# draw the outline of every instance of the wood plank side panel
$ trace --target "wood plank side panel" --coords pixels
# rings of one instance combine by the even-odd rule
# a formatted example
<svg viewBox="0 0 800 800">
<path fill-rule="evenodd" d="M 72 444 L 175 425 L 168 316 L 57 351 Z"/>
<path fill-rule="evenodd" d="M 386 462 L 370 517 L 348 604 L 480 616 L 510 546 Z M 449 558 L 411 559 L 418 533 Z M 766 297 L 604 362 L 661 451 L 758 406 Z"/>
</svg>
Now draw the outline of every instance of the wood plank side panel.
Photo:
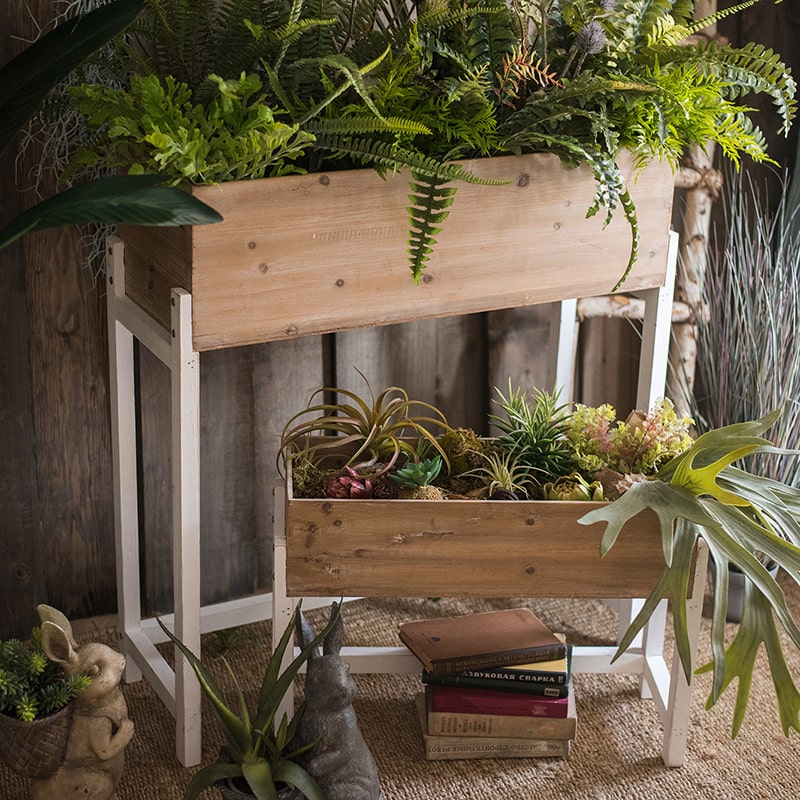
<svg viewBox="0 0 800 800">
<path fill-rule="evenodd" d="M 599 217 L 585 218 L 595 190 L 589 169 L 565 170 L 555 156 L 541 154 L 470 161 L 467 167 L 487 178 L 509 181 L 503 186 L 461 185 L 421 286 L 413 285 L 407 262 L 407 177 L 397 174 L 383 182 L 372 170 L 356 170 L 200 187 L 194 192 L 222 212 L 225 222 L 192 230 L 192 289 L 195 348 L 204 350 L 312 334 L 535 304 L 573 296 L 607 293 L 622 274 L 630 251 L 630 229 L 620 213 L 605 230 Z M 660 284 L 665 270 L 667 233 L 672 196 L 672 176 L 668 165 L 653 165 L 631 186 L 641 225 L 641 255 L 625 287 L 631 290 Z M 157 254 L 146 230 L 134 247 L 144 256 L 131 262 L 132 267 L 148 271 L 130 279 L 143 292 L 153 278 L 148 265 L 180 257 L 182 247 L 174 246 L 168 256 Z"/>
<path fill-rule="evenodd" d="M 287 586 L 290 595 L 445 596 L 523 596 L 574 597 L 577 590 L 585 597 L 644 597 L 652 590 L 663 569 L 660 534 L 655 519 L 645 513 L 626 526 L 614 548 L 602 560 L 598 554 L 603 525 L 581 526 L 575 521 L 598 504 L 585 503 L 474 501 L 321 501 L 289 499 L 287 506 Z"/>
</svg>

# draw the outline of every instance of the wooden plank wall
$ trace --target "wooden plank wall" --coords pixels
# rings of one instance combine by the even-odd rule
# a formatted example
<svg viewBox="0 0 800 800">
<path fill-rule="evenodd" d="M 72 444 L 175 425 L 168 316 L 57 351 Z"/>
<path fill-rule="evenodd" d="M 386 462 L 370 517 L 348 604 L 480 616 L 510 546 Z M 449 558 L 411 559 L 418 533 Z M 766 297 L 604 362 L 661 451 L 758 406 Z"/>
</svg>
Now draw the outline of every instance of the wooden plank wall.
<svg viewBox="0 0 800 800">
<path fill-rule="evenodd" d="M 0 470 L 0 637 L 25 634 L 34 622 L 36 602 L 53 603 L 74 618 L 113 612 L 116 606 L 104 290 L 82 264 L 76 231 L 63 230 L 29 237 L 15 247 L 0 252 L 0 443 L 4 456 Z M 551 387 L 554 376 L 549 306 L 395 326 L 201 355 L 203 596 L 206 603 L 270 587 L 271 576 L 271 514 L 277 438 L 285 420 L 305 403 L 313 390 L 332 382 L 361 392 L 363 384 L 355 369 L 363 371 L 375 389 L 401 383 L 413 397 L 439 404 L 453 424 L 484 427 L 493 386 Z M 169 399 L 167 370 L 145 351 L 137 355 L 139 386 L 143 608 L 148 613 L 169 611 L 171 571 L 168 432 Z M 582 326 L 583 352 L 576 398 L 591 403 L 609 400 L 624 414 L 632 405 L 636 341 L 625 333 L 628 323 L 594 320 Z M 0 4 L 0 30 L 25 39 L 33 34 L 33 19 L 48 20 L 54 7 L 48 0 L 7 0 Z M 33 197 L 17 192 L 12 153 L 0 160 L 0 215 L 5 220 Z M 6 34 L 0 40 L 0 61 L 8 60 L 19 44 Z M 769 8 L 765 16 L 789 19 L 789 3 Z"/>
</svg>

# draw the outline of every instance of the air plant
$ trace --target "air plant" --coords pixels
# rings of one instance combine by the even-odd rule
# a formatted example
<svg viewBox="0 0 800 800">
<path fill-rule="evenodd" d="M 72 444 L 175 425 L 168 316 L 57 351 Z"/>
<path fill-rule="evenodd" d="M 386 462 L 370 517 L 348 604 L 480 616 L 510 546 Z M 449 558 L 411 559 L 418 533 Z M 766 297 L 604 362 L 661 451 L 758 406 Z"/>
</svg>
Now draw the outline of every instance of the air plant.
<svg viewBox="0 0 800 800">
<path fill-rule="evenodd" d="M 536 481 L 532 478 L 532 468 L 517 455 L 508 450 L 499 449 L 479 454 L 486 463 L 464 474 L 466 476 L 473 476 L 479 478 L 484 485 L 486 493 L 489 499 L 498 500 L 516 500 L 528 498 L 536 489 Z"/>
<path fill-rule="evenodd" d="M 570 415 L 567 405 L 558 403 L 558 394 L 534 389 L 531 397 L 520 389 L 513 390 L 509 381 L 508 395 L 504 396 L 499 389 L 495 389 L 497 397 L 494 401 L 502 411 L 504 415 L 490 415 L 490 419 L 502 433 L 497 440 L 498 446 L 512 454 L 519 464 L 527 467 L 529 480 L 543 485 L 573 471 L 574 465 L 574 456 L 566 436 Z"/>
<path fill-rule="evenodd" d="M 369 397 L 367 401 L 353 392 L 338 388 L 323 388 L 313 393 L 307 407 L 293 416 L 286 425 L 281 436 L 280 453 L 284 460 L 299 457 L 320 457 L 326 453 L 338 454 L 345 448 L 350 448 L 351 453 L 345 462 L 348 467 L 371 468 L 373 475 L 385 474 L 394 468 L 402 454 L 414 459 L 417 450 L 416 439 L 423 439 L 440 454 L 449 469 L 447 457 L 431 428 L 447 431 L 449 426 L 443 413 L 432 404 L 411 399 L 403 388 L 395 386 L 389 387 L 376 396 L 365 376 L 359 372 L 366 384 Z M 314 398 L 329 393 L 352 401 L 314 403 Z M 418 415 L 413 413 L 417 408 L 429 414 Z"/>
</svg>

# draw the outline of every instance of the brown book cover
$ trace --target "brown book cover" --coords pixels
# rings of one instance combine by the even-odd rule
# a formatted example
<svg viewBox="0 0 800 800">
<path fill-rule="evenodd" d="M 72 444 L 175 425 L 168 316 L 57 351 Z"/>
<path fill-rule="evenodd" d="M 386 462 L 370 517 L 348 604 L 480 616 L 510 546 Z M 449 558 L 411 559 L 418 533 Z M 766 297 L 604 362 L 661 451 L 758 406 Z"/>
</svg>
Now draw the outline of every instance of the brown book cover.
<svg viewBox="0 0 800 800">
<path fill-rule="evenodd" d="M 528 608 L 517 608 L 469 615 L 416 621 L 400 624 L 399 637 L 430 673 L 444 674 L 491 666 L 496 667 L 553 660 L 566 656 L 567 646 Z"/>
</svg>

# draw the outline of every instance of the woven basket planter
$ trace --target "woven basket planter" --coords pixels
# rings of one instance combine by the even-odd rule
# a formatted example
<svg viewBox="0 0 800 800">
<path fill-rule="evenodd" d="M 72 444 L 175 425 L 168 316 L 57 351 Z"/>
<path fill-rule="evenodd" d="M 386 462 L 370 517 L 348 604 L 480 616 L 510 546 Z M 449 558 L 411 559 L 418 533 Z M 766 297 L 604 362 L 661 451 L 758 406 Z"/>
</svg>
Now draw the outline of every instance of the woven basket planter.
<svg viewBox="0 0 800 800">
<path fill-rule="evenodd" d="M 0 756 L 9 768 L 18 774 L 31 779 L 44 779 L 52 775 L 64 761 L 75 706 L 71 703 L 54 714 L 27 722 L 0 713 Z"/>
</svg>

